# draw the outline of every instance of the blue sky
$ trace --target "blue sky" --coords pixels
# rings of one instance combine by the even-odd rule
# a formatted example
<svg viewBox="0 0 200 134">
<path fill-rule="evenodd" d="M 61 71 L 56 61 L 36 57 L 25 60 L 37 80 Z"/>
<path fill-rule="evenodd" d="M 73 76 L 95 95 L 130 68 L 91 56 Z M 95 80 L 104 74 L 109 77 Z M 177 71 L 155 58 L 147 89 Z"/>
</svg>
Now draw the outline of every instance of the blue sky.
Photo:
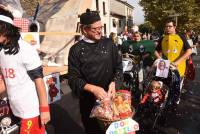
<svg viewBox="0 0 200 134">
<path fill-rule="evenodd" d="M 128 0 L 128 3 L 132 5 L 133 5 L 134 9 L 133 14 L 134 23 L 136 24 L 140 24 L 144 22 L 144 13 L 141 6 L 138 4 L 139 0 Z"/>
</svg>

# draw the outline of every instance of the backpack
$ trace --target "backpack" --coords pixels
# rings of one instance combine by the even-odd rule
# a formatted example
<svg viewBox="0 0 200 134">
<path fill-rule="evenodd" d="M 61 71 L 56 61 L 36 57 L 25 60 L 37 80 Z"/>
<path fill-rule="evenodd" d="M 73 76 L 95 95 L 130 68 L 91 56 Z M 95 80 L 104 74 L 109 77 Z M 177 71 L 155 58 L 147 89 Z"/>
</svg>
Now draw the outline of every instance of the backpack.
<svg viewBox="0 0 200 134">
<path fill-rule="evenodd" d="M 186 67 L 185 76 L 187 80 L 193 81 L 195 78 L 195 68 L 191 57 L 189 57 L 189 60 L 188 58 L 186 65 L 187 63 Z"/>
</svg>

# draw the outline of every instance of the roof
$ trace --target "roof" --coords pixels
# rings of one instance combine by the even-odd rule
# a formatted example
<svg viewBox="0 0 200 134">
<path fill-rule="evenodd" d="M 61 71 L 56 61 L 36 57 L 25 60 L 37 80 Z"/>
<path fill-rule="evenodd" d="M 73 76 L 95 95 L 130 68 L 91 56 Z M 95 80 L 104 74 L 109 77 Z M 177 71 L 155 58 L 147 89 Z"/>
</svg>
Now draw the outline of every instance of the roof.
<svg viewBox="0 0 200 134">
<path fill-rule="evenodd" d="M 122 3 L 129 7 L 129 8 L 134 9 L 134 7 L 126 1 L 119 0 L 115 0 Z"/>
</svg>

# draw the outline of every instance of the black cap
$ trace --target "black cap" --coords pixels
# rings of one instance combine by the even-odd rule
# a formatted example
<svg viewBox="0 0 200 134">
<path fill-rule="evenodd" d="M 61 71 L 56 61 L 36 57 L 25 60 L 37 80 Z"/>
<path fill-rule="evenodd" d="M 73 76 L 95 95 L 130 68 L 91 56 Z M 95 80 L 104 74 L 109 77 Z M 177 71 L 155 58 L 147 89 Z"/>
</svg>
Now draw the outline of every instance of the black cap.
<svg viewBox="0 0 200 134">
<path fill-rule="evenodd" d="M 86 12 L 82 14 L 81 13 L 80 20 L 80 24 L 84 25 L 88 25 L 93 24 L 93 23 L 101 20 L 99 13 L 100 12 L 94 11 L 90 11 L 90 9 L 86 9 Z"/>
</svg>

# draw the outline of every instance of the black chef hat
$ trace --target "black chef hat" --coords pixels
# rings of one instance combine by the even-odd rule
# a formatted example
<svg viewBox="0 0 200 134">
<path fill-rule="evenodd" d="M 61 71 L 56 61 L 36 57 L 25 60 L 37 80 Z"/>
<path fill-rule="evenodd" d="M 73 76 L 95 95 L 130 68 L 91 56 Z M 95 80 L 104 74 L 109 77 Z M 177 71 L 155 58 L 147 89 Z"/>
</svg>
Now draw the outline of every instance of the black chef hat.
<svg viewBox="0 0 200 134">
<path fill-rule="evenodd" d="M 93 24 L 93 23 L 98 21 L 101 20 L 99 13 L 96 11 L 90 11 L 90 9 L 86 9 L 86 12 L 82 14 L 81 13 L 80 20 L 80 24 L 87 25 Z"/>
</svg>

